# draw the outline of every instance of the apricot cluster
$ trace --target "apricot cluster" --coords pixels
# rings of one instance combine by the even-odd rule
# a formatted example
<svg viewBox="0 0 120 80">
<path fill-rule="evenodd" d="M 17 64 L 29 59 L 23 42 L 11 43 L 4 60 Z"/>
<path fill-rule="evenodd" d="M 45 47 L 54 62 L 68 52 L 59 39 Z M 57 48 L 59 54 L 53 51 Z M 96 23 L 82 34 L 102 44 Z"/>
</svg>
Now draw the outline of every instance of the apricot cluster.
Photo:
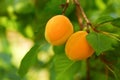
<svg viewBox="0 0 120 80">
<path fill-rule="evenodd" d="M 72 60 L 81 60 L 86 59 L 91 56 L 94 52 L 93 48 L 90 46 L 86 39 L 86 36 L 89 34 L 85 31 L 80 31 L 73 33 L 73 26 L 69 19 L 66 16 L 62 15 L 58 15 L 53 17 L 47 22 L 45 30 L 45 37 L 48 42 L 53 45 L 57 45 L 55 46 L 61 45 L 66 43 L 65 47 L 65 51 L 68 58 Z"/>
</svg>

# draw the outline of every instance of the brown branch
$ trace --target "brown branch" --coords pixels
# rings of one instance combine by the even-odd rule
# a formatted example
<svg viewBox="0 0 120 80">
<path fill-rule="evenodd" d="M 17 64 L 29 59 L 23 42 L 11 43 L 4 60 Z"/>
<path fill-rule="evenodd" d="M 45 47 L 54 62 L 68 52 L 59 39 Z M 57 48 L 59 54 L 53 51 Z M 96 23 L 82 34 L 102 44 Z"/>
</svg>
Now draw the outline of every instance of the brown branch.
<svg viewBox="0 0 120 80">
<path fill-rule="evenodd" d="M 69 7 L 69 0 L 66 0 L 66 3 L 61 5 L 63 9 L 62 14 L 65 15 L 65 10 L 66 12 L 68 5 Z"/>
<path fill-rule="evenodd" d="M 100 55 L 100 60 L 104 63 L 106 68 L 113 73 L 113 74 L 116 79 L 117 80 L 118 80 L 118 78 L 115 72 L 114 71 L 113 69 L 112 71 L 113 66 L 111 62 L 107 61 L 104 57 L 104 55 Z"/>
<path fill-rule="evenodd" d="M 101 61 L 105 64 L 110 65 L 112 65 L 112 63 L 105 59 L 104 53 L 99 56 L 99 57 Z"/>
<path fill-rule="evenodd" d="M 77 0 L 73 0 L 76 5 L 81 13 L 82 16 L 85 20 L 88 26 L 89 24 L 91 27 L 91 24 L 85 13 L 82 8 L 79 1 Z"/>
<path fill-rule="evenodd" d="M 83 22 L 82 16 L 80 14 L 82 13 L 78 10 L 80 9 L 76 6 L 76 14 L 80 28 L 82 31 L 84 27 Z"/>
<path fill-rule="evenodd" d="M 86 77 L 87 79 L 85 80 L 90 80 L 90 66 L 89 59 L 87 59 L 86 62 L 86 66 L 87 70 Z"/>
</svg>

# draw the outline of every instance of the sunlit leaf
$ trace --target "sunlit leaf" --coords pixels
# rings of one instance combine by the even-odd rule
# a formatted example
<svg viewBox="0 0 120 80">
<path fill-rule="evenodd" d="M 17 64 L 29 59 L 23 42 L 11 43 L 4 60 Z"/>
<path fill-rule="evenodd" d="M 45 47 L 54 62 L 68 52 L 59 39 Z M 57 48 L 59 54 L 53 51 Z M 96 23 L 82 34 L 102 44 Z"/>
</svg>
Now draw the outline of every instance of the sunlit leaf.
<svg viewBox="0 0 120 80">
<path fill-rule="evenodd" d="M 96 52 L 96 55 L 99 55 L 103 52 L 111 49 L 112 47 L 112 40 L 110 39 L 111 38 L 103 34 L 94 32 L 92 32 L 88 34 L 87 39 L 87 40 L 89 43 L 93 48 Z"/>
<path fill-rule="evenodd" d="M 57 76 L 56 74 L 56 80 L 68 80 L 73 79 L 73 77 L 79 70 L 77 69 L 80 69 L 81 63 L 82 62 L 77 61 L 73 61 L 69 60 L 67 56 L 66 57 L 65 53 L 59 53 L 59 49 L 55 56 L 54 63 L 55 61 L 55 68 Z"/>
<path fill-rule="evenodd" d="M 24 77 L 26 73 L 27 73 L 29 69 L 33 64 L 36 59 L 37 55 L 38 51 L 39 53 L 40 45 L 37 44 L 33 46 L 29 51 L 28 53 L 27 51 L 27 53 L 22 60 L 20 65 L 19 70 L 18 72 L 21 77 Z"/>
</svg>

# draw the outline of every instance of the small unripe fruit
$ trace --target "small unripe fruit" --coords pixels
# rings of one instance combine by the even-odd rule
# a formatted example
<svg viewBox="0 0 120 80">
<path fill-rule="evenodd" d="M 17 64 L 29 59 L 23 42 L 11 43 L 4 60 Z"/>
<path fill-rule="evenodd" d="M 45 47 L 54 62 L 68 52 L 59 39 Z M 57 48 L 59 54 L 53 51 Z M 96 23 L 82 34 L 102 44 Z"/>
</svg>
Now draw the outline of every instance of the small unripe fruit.
<svg viewBox="0 0 120 80">
<path fill-rule="evenodd" d="M 86 39 L 86 36 L 89 34 L 85 31 L 77 31 L 79 32 L 75 32 L 75 33 L 71 35 L 66 44 L 65 49 L 66 55 L 67 55 L 69 59 L 74 60 L 81 60 L 86 59 L 91 56 L 94 52 L 93 48 L 90 46 Z"/>
<path fill-rule="evenodd" d="M 53 45 L 61 45 L 65 43 L 68 38 L 73 32 L 73 26 L 70 21 L 66 16 L 62 15 L 57 15 L 53 17 L 47 22 L 45 30 L 45 37 L 48 42 Z"/>
</svg>

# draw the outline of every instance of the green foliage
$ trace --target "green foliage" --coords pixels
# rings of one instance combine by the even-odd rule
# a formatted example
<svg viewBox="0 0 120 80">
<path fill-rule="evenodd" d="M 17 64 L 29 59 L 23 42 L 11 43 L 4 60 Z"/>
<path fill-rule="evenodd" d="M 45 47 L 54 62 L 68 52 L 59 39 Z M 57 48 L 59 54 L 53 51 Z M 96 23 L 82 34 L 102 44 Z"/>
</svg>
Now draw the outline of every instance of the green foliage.
<svg viewBox="0 0 120 80">
<path fill-rule="evenodd" d="M 33 5 L 29 3 L 31 2 L 27 2 L 23 1 L 25 2 L 19 2 L 15 4 L 15 11 L 20 14 L 28 14 L 34 11 L 34 7 L 32 6 Z"/>
<path fill-rule="evenodd" d="M 64 51 L 64 48 L 61 48 L 63 49 L 59 51 L 59 48 L 54 47 L 55 54 L 56 54 L 54 59 L 55 69 L 57 76 L 56 74 L 56 79 L 54 80 L 64 80 L 62 79 L 67 80 L 69 80 L 74 79 L 74 75 L 77 74 L 79 67 L 80 69 L 81 63 L 82 62 L 77 61 L 79 62 L 72 61 L 67 58 Z M 62 53 L 60 52 L 63 51 Z"/>
<path fill-rule="evenodd" d="M 106 54 L 104 57 L 107 61 L 111 63 L 109 66 L 112 65 L 112 69 L 115 75 L 115 78 L 116 76 L 119 80 L 120 76 L 119 77 L 120 68 L 119 70 L 120 62 L 119 63 L 120 59 L 119 57 L 120 57 L 119 47 L 120 49 L 120 43 L 117 44 L 119 45 L 115 45 L 113 50 L 110 50 L 105 52 Z M 114 56 L 114 57 L 113 58 L 113 56 Z"/>
<path fill-rule="evenodd" d="M 97 27 L 98 27 L 106 23 L 109 23 L 113 25 L 114 26 L 118 27 L 119 28 L 120 27 L 120 23 L 118 22 L 120 22 L 120 18 L 114 18 L 110 16 L 101 16 L 103 17 L 99 17 L 94 23 L 96 28 Z"/>
<path fill-rule="evenodd" d="M 114 19 L 111 23 L 113 25 L 119 28 L 120 28 L 120 18 L 116 18 L 118 19 Z"/>
<path fill-rule="evenodd" d="M 28 71 L 28 69 L 32 66 L 36 59 L 37 55 L 38 51 L 39 53 L 40 45 L 37 44 L 33 46 L 30 50 L 25 56 L 22 60 L 21 63 L 18 73 L 19 73 L 21 77 L 25 77 L 24 76 Z"/>
<path fill-rule="evenodd" d="M 88 67 L 87 60 L 77 61 L 71 61 L 66 55 L 64 49 L 64 45 L 60 46 L 53 46 L 52 52 L 53 50 L 54 54 L 51 55 L 49 49 L 51 46 L 46 41 L 44 37 L 44 34 L 45 26 L 48 20 L 53 16 L 60 14 L 62 14 L 63 9 L 60 5 L 65 4 L 66 0 L 0 0 L 0 80 L 29 80 L 29 71 L 32 67 L 33 72 L 36 70 L 36 72 L 42 71 L 42 69 L 47 69 L 48 73 L 50 73 L 50 80 L 85 80 L 87 79 L 86 75 L 88 72 Z M 93 80 L 115 80 L 120 79 L 120 50 L 119 52 L 120 46 L 120 13 L 120 0 L 92 0 L 94 1 L 88 0 L 79 0 L 79 1 L 83 8 L 87 16 L 91 21 L 93 26 L 98 32 L 90 32 L 87 37 L 87 40 L 94 49 L 95 50 L 95 54 L 91 56 L 88 60 L 89 60 L 90 70 L 90 78 Z M 21 39 L 21 37 L 19 38 L 13 35 L 18 34 L 20 35 L 26 39 L 30 40 L 34 45 L 33 46 L 24 56 L 21 61 L 19 67 L 16 67 L 12 61 L 14 56 L 15 56 L 14 52 L 17 52 L 17 48 L 19 48 L 19 42 L 17 47 L 13 49 L 12 49 L 16 42 L 12 39 L 15 38 Z M 65 13 L 65 14 L 70 20 L 74 26 L 74 28 L 75 32 L 80 30 L 80 27 L 78 23 L 76 15 L 75 4 L 70 0 L 70 3 Z M 40 60 L 39 57 L 38 59 L 40 52 L 45 52 L 47 53 L 43 53 L 49 57 L 48 61 L 44 62 L 40 56 Z M 105 32 L 108 34 L 99 33 L 98 34 L 99 30 L 101 32 Z M 9 38 L 9 34 L 10 35 L 14 36 Z M 17 55 L 20 55 L 18 51 Z M 20 77 L 26 77 L 21 79 Z M 10 33 L 13 31 L 15 33 Z M 27 73 L 28 71 L 28 75 L 26 75 Z M 34 73 L 32 73 L 32 77 L 33 75 Z"/>
<path fill-rule="evenodd" d="M 102 24 L 113 21 L 115 19 L 113 17 L 109 16 L 104 16 L 100 17 L 94 22 L 98 25 Z"/>
<path fill-rule="evenodd" d="M 99 55 L 105 51 L 110 50 L 112 47 L 112 41 L 110 37 L 104 34 L 93 32 L 89 33 L 87 36 L 87 40 L 91 45 L 95 51 L 97 56 L 98 55 Z"/>
</svg>

